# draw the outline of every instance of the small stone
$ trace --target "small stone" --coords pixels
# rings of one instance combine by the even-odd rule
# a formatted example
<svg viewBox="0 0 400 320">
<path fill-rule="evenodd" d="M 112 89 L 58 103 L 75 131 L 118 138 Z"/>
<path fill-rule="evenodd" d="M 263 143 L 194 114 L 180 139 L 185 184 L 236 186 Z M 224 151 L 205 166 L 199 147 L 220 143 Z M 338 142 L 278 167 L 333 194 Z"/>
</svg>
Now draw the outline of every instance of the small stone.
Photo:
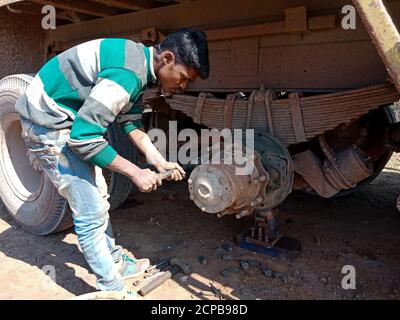
<svg viewBox="0 0 400 320">
<path fill-rule="evenodd" d="M 297 269 L 293 272 L 293 277 L 296 279 L 300 278 L 302 274 L 301 270 Z"/>
<path fill-rule="evenodd" d="M 230 244 L 224 244 L 223 247 L 226 251 L 231 253 L 232 251 L 233 253 L 234 249 Z"/>
<path fill-rule="evenodd" d="M 284 274 L 280 273 L 277 277 L 278 278 L 285 284 L 289 283 L 288 282 L 288 278 L 286 274 Z"/>
<path fill-rule="evenodd" d="M 247 288 L 240 288 L 240 293 L 244 296 L 249 296 L 251 293 L 251 291 Z"/>
<path fill-rule="evenodd" d="M 273 275 L 272 269 L 271 271 L 269 268 L 263 267 L 261 269 L 262 274 L 268 278 L 271 278 Z"/>
<path fill-rule="evenodd" d="M 363 300 L 363 298 L 360 294 L 356 294 L 353 299 L 356 300 Z"/>
<path fill-rule="evenodd" d="M 344 240 L 344 242 L 348 247 L 352 247 L 353 243 L 352 245 L 352 241 L 348 240 Z"/>
<path fill-rule="evenodd" d="M 233 255 L 225 254 L 221 256 L 221 259 L 225 261 L 233 261 L 234 259 Z"/>
<path fill-rule="evenodd" d="M 318 246 L 321 245 L 321 239 L 318 237 L 314 237 L 314 241 Z"/>
<path fill-rule="evenodd" d="M 172 248 L 172 246 L 168 245 L 166 245 L 163 249 L 163 251 L 170 251 Z"/>
<path fill-rule="evenodd" d="M 243 271 L 248 271 L 250 267 L 250 264 L 245 260 L 240 260 L 240 266 Z"/>
<path fill-rule="evenodd" d="M 122 233 L 117 233 L 116 236 L 116 238 L 118 238 L 122 237 Z"/>
<path fill-rule="evenodd" d="M 250 266 L 251 267 L 258 267 L 260 266 L 260 262 L 255 260 L 246 260 Z"/>
<path fill-rule="evenodd" d="M 322 277 L 318 280 L 321 282 L 325 284 L 327 283 L 327 279 L 324 277 Z"/>
<path fill-rule="evenodd" d="M 240 273 L 241 271 L 241 269 L 237 267 L 233 267 L 225 269 L 232 273 Z"/>
<path fill-rule="evenodd" d="M 229 270 L 226 269 L 221 272 L 221 276 L 225 277 L 223 278 L 228 278 L 230 275 L 231 274 Z"/>
</svg>

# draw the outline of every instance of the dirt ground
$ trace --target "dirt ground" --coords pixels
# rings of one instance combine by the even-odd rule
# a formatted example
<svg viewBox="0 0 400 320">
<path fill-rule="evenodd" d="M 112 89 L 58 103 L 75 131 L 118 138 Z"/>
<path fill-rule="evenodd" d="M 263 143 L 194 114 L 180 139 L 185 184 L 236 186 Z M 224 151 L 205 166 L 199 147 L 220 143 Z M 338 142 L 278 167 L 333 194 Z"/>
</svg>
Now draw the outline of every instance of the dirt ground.
<svg viewBox="0 0 400 320">
<path fill-rule="evenodd" d="M 352 299 L 400 299 L 400 214 L 395 208 L 396 197 L 400 190 L 400 155 L 395 155 L 382 174 L 372 183 L 353 195 L 338 199 L 326 200 L 295 192 L 281 205 L 279 218 L 281 222 L 292 222 L 287 235 L 302 242 L 302 252 L 295 259 L 274 258 L 235 247 L 233 237 L 251 225 L 252 219 L 237 220 L 229 215 L 219 219 L 214 215 L 203 213 L 189 200 L 186 183 L 174 184 L 170 183 L 153 194 L 133 194 L 121 208 L 111 213 L 111 218 L 118 242 L 138 257 L 149 257 L 153 263 L 172 257 L 179 257 L 190 263 L 194 273 L 185 277 L 181 273 L 148 295 L 147 299 Z M 86 263 L 77 246 L 76 235 L 70 230 L 60 234 L 44 237 L 32 235 L 21 229 L 8 215 L 0 213 L 0 299 L 65 299 L 95 291 L 95 276 L 87 271 Z M 341 283 L 344 276 L 341 272 L 344 265 L 354 265 L 356 272 L 356 290 L 343 290 Z M 254 267 L 245 272 L 238 268 L 240 259 L 256 261 L 273 272 L 273 276 Z M 230 254 L 236 260 L 226 261 L 220 257 L 229 253 L 223 248 L 223 244 L 231 244 L 235 250 Z M 55 283 L 47 275 L 48 266 L 55 266 Z M 208 264 L 203 266 L 198 259 L 199 255 L 206 257 Z M 135 287 L 132 280 L 127 283 L 133 291 Z M 233 272 L 222 272 L 230 268 Z"/>
</svg>

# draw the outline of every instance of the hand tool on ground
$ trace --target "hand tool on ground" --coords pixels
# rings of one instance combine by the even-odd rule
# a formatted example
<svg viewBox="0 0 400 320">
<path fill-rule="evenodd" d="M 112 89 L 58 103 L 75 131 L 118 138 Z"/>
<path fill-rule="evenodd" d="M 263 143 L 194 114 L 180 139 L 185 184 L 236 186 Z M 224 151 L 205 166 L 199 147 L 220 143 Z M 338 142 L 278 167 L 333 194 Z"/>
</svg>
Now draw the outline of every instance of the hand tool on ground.
<svg viewBox="0 0 400 320">
<path fill-rule="evenodd" d="M 170 262 L 170 259 L 166 260 L 165 260 L 155 265 L 149 266 L 145 271 L 146 274 L 150 273 L 156 270 L 160 270 L 167 266 Z"/>
<path fill-rule="evenodd" d="M 138 291 L 138 295 L 144 296 L 146 295 L 165 282 L 169 279 L 176 275 L 177 273 L 181 272 L 185 274 L 190 274 L 191 270 L 191 269 L 190 265 L 179 259 L 174 258 L 170 260 L 171 269 L 169 270 L 161 273 L 160 276 L 155 277 L 155 279 L 151 281 Z"/>
</svg>

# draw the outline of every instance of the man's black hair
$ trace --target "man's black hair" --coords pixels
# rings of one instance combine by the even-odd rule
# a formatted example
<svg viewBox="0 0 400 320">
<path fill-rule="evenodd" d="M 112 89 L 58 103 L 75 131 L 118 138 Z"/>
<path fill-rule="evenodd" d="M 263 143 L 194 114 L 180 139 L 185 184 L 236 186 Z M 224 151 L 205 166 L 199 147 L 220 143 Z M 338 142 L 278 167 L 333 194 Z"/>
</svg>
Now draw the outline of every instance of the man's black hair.
<svg viewBox="0 0 400 320">
<path fill-rule="evenodd" d="M 166 50 L 169 50 L 175 54 L 176 62 L 196 70 L 201 78 L 204 79 L 208 78 L 209 74 L 209 61 L 207 40 L 204 32 L 193 28 L 184 28 L 170 34 L 159 44 L 155 46 L 155 48 L 158 54 Z"/>
</svg>

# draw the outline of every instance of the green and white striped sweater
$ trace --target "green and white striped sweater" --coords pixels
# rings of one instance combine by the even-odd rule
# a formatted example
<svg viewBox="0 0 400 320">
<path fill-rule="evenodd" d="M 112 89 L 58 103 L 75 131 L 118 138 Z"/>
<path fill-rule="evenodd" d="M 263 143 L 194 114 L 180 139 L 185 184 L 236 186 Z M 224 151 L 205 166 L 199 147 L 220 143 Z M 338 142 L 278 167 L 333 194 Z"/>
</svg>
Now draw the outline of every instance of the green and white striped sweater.
<svg viewBox="0 0 400 320">
<path fill-rule="evenodd" d="M 68 144 L 73 151 L 84 160 L 88 161 L 103 168 L 109 165 L 118 154 L 107 142 L 103 136 L 110 124 L 116 120 L 125 134 L 142 126 L 141 117 L 142 109 L 133 105 L 139 98 L 145 86 L 156 80 L 153 67 L 153 49 L 126 39 L 100 39 L 83 43 L 64 52 L 48 61 L 42 68 L 27 88 L 25 95 L 16 103 L 17 113 L 35 123 L 48 128 L 59 129 L 71 128 Z"/>
</svg>

